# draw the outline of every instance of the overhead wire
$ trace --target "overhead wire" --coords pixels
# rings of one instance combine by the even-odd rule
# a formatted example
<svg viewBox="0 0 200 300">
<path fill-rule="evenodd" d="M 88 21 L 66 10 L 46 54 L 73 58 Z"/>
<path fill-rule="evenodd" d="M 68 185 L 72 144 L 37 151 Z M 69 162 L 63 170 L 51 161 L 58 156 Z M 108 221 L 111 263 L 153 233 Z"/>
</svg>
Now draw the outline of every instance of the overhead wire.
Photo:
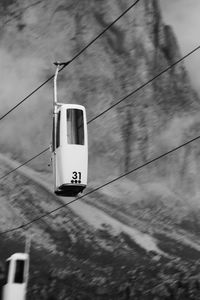
<svg viewBox="0 0 200 300">
<path fill-rule="evenodd" d="M 133 4 L 128 7 L 123 13 L 112 22 L 99 34 L 81 50 L 70 60 L 70 63 L 74 61 L 77 58 L 89 47 L 98 39 L 108 30 L 116 23 L 129 11 L 141 0 L 136 0 Z M 61 67 L 61 70 L 65 68 L 65 64 L 62 69 Z M 68 65 L 68 61 L 66 64 Z"/>
<path fill-rule="evenodd" d="M 145 87 L 159 77 L 168 71 L 181 62 L 194 53 L 200 49 L 200 45 L 198 46 L 192 50 L 175 62 L 166 68 L 150 79 L 140 86 L 132 91 L 128 94 L 109 107 L 105 110 L 88 121 L 87 125 L 88 124 L 92 122 L 110 110 L 137 92 Z M 19 106 L 25 101 L 32 95 L 36 92 L 49 81 L 52 79 L 53 79 L 54 75 L 53 75 L 49 78 L 33 91 L 23 99 L 6 113 L 1 117 L 0 116 L 0 121 Z M 68 65 L 71 61 L 65 64 Z M 63 69 L 62 67 L 59 72 Z"/>
<path fill-rule="evenodd" d="M 66 203 L 61 205 L 54 209 L 41 215 L 42 216 L 37 217 L 26 223 L 22 224 L 19 226 L 0 232 L 0 235 L 6 234 L 23 228 L 31 224 L 36 222 L 45 217 L 50 215 L 63 208 L 79 200 L 84 198 L 89 195 L 123 178 L 153 163 L 156 161 L 165 157 L 172 153 L 177 151 L 182 148 L 199 139 L 200 139 L 200 135 L 198 135 L 198 136 L 188 141 L 183 143 L 176 147 L 142 164 L 126 172 L 119 176 L 118 176 L 111 180 L 93 189 L 85 194 L 74 199 Z"/>
<path fill-rule="evenodd" d="M 0 117 L 0 121 L 2 120 L 9 114 L 13 111 L 24 102 L 29 98 L 35 93 L 48 82 L 55 76 L 53 75 L 44 82 L 29 94 L 19 102 L 15 105 L 8 111 L 3 115 Z"/>
<path fill-rule="evenodd" d="M 85 50 L 89 47 L 99 38 L 112 26 L 117 22 L 141 0 L 136 0 L 133 4 L 126 9 L 121 15 L 112 22 L 102 31 L 93 39 L 69 61 L 63 64 L 62 68 L 58 71 L 60 72 L 68 65 L 81 55 Z M 54 75 L 53 75 L 50 77 L 39 86 L 35 89 L 19 102 L 15 105 L 8 111 L 3 115 L 0 117 L 0 121 L 3 119 L 14 110 L 24 102 L 41 88 L 54 78 Z M 21 167 L 27 164 L 36 158 L 41 155 L 49 149 L 49 148 L 50 147 L 46 148 L 36 155 L 20 165 L 16 168 L 1 177 L 0 176 L 0 180 L 6 177 L 10 174 L 14 172 Z"/>
<path fill-rule="evenodd" d="M 62 63 L 63 65 L 61 69 L 58 71 L 60 72 L 69 65 L 76 59 L 87 49 L 98 39 L 117 22 L 141 0 L 136 0 L 133 4 L 128 7 L 125 11 L 112 22 L 102 31 L 93 39 L 70 60 L 66 62 Z M 52 75 L 45 81 L 19 102 L 15 105 L 8 111 L 3 115 L 0 117 L 0 121 L 3 119 L 14 110 L 24 102 L 28 99 L 41 88 L 54 78 L 54 75 Z"/>
<path fill-rule="evenodd" d="M 181 62 L 198 50 L 200 49 L 200 46 L 198 46 L 191 51 L 169 66 L 147 81 L 122 98 L 94 117 L 90 119 L 87 123 L 88 124 L 92 123 L 92 122 L 106 113 L 119 104 L 127 99 L 131 96 L 139 91 L 155 80 Z M 10 173 L 14 172 L 21 167 L 25 165 L 36 158 L 41 155 L 49 149 L 49 147 L 47 147 L 39 153 L 25 162 L 20 165 L 15 169 L 14 169 L 0 178 L 0 180 L 4 178 L 10 174 Z"/>
<path fill-rule="evenodd" d="M 21 164 L 17 167 L 13 169 L 9 172 L 0 177 L 0 180 L 4 179 L 6 177 L 17 170 L 30 162 L 38 157 L 44 153 L 48 150 L 49 150 L 49 146 L 48 148 L 46 148 L 34 156 L 23 163 Z"/>
<path fill-rule="evenodd" d="M 200 46 L 197 46 L 197 47 L 172 64 L 146 82 L 135 89 L 127 95 L 103 111 L 99 114 L 88 121 L 87 124 L 89 124 L 113 108 L 118 105 L 132 95 L 136 93 L 140 90 L 147 86 L 147 85 L 151 83 L 159 77 L 184 60 L 195 52 L 200 49 Z M 1 177 L 0 176 L 0 180 L 4 179 L 6 177 L 28 163 L 49 150 L 49 147 L 46 148 L 34 156 L 17 167 Z"/>
<path fill-rule="evenodd" d="M 200 46 L 197 46 L 197 47 L 166 68 L 156 75 L 125 96 L 94 117 L 87 122 L 87 124 L 89 124 L 110 110 L 121 103 L 134 94 L 145 87 L 159 77 L 182 61 L 184 60 L 195 52 L 200 49 Z M 92 44 L 102 35 L 114 24 L 124 15 L 140 1 L 138 0 L 137 0 L 129 7 L 116 19 L 109 25 L 95 38 L 88 44 L 77 54 L 70 61 L 66 62 L 63 66 L 59 71 L 60 72 L 61 71 L 74 60 L 82 53 Z M 1 117 L 0 116 L 0 121 L 4 118 L 15 109 L 19 106 L 25 101 L 32 95 L 36 92 L 43 86 L 52 79 L 54 78 L 54 75 L 50 77 L 44 82 L 34 90 L 17 104 Z M 49 147 L 43 150 L 39 153 L 8 173 L 1 177 L 0 176 L 0 180 L 7 176 L 21 167 L 25 165 L 34 159 L 41 155 L 49 149 Z"/>
<path fill-rule="evenodd" d="M 94 117 L 88 121 L 88 124 L 92 122 L 110 110 L 121 103 L 122 102 L 145 87 L 149 84 L 151 83 L 162 75 L 167 72 L 181 62 L 194 53 L 198 50 L 200 49 L 200 45 L 198 46 L 176 61 L 163 70 L 153 77 L 141 85 L 119 100 L 112 105 L 110 106 L 99 114 Z"/>
<path fill-rule="evenodd" d="M 78 198 L 74 199 L 66 204 L 64 204 L 53 210 L 39 217 L 34 219 L 27 223 L 9 230 L 0 233 L 1 234 L 20 229 L 32 223 L 37 221 L 42 218 L 66 206 L 104 187 L 107 185 L 112 183 L 138 170 L 171 153 L 191 143 L 200 138 L 200 136 L 198 136 L 192 139 L 165 153 L 139 166 L 134 169 L 129 171 L 114 179 L 100 186 Z M 169 70 L 182 61 L 195 52 L 200 49 L 200 45 L 175 62 L 143 84 L 115 103 L 111 106 L 93 118 L 88 121 L 88 124 L 92 122 L 119 104 L 123 101 L 149 84 Z M 115 23 L 126 13 L 134 6 L 140 1 L 137 0 L 125 11 L 116 19 L 108 26 L 94 39 L 87 45 L 77 54 L 70 61 L 66 62 L 60 70 L 61 71 L 74 60 L 82 53 L 102 35 Z M 15 106 L 3 116 L 0 119 L 1 120 L 12 111 L 26 100 L 55 76 L 53 75 L 44 82 L 37 88 Z M 36 158 L 41 155 L 49 149 L 49 147 L 43 150 L 39 153 L 8 173 L 0 177 L 0 181 L 1 180 L 10 174 L 28 163 Z"/>
</svg>

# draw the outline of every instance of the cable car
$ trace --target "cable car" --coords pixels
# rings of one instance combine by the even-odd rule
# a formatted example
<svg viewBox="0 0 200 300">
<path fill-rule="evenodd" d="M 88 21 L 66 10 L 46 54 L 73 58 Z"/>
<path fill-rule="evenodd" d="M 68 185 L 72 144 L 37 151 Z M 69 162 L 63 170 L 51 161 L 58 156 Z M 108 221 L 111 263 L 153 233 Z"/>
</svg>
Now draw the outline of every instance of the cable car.
<svg viewBox="0 0 200 300">
<path fill-rule="evenodd" d="M 56 103 L 54 119 L 53 134 L 53 158 L 54 190 L 56 195 L 72 197 L 83 191 L 87 184 L 88 162 L 88 143 L 87 130 L 86 111 L 83 106 L 76 104 L 66 104 Z"/>
<path fill-rule="evenodd" d="M 58 103 L 57 98 L 57 77 L 61 66 L 65 66 L 71 61 L 62 63 L 55 61 L 56 69 L 54 80 L 54 88 L 53 111 L 53 131 L 52 150 L 53 154 L 52 156 L 54 183 L 54 191 L 56 195 L 71 197 L 76 196 L 87 186 L 88 160 L 88 143 L 87 130 L 86 111 L 83 106 L 76 104 L 70 104 Z"/>
<path fill-rule="evenodd" d="M 3 288 L 3 295 L 2 299 L 5 300 L 25 300 L 26 296 L 26 291 L 28 279 L 29 265 L 29 255 L 26 253 L 16 253 L 12 255 L 6 260 L 6 283 Z"/>
</svg>

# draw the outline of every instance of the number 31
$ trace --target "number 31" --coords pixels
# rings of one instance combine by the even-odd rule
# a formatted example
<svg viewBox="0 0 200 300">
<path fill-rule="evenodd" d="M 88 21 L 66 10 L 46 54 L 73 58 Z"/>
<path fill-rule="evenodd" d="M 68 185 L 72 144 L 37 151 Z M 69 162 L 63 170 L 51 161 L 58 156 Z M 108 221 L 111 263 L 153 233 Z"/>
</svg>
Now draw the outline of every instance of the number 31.
<svg viewBox="0 0 200 300">
<path fill-rule="evenodd" d="M 75 179 L 81 180 L 81 172 L 78 172 L 74 171 L 73 174 L 72 179 L 76 180 Z"/>
</svg>

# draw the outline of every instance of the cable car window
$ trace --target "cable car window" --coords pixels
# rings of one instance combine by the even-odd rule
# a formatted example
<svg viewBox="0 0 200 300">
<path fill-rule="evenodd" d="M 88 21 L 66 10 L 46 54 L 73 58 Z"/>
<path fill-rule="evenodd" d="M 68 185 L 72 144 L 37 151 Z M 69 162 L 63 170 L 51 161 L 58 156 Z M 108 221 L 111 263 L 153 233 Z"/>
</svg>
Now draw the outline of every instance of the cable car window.
<svg viewBox="0 0 200 300">
<path fill-rule="evenodd" d="M 56 129 L 56 147 L 57 149 L 60 145 L 60 111 L 59 111 L 57 116 Z"/>
<path fill-rule="evenodd" d="M 67 109 L 67 140 L 69 144 L 73 144 L 84 145 L 84 130 L 83 115 L 83 111 L 79 109 Z"/>
<path fill-rule="evenodd" d="M 14 281 L 16 283 L 23 283 L 24 281 L 24 267 L 25 261 L 23 260 L 16 260 L 16 267 Z"/>
<path fill-rule="evenodd" d="M 10 266 L 10 261 L 6 261 L 5 274 L 6 282 L 8 283 L 9 270 Z"/>
</svg>

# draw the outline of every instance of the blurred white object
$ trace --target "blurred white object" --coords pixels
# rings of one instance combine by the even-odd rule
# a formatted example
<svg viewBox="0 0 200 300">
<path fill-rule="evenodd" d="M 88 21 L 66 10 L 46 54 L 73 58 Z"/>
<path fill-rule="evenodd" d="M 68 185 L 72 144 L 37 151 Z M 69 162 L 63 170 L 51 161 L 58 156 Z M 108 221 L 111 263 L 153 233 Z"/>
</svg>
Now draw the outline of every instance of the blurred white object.
<svg viewBox="0 0 200 300">
<path fill-rule="evenodd" d="M 25 300 L 26 298 L 26 292 L 28 279 L 29 265 L 29 255 L 26 253 L 15 253 L 6 260 L 6 283 L 3 288 L 3 295 L 2 300 Z"/>
</svg>

